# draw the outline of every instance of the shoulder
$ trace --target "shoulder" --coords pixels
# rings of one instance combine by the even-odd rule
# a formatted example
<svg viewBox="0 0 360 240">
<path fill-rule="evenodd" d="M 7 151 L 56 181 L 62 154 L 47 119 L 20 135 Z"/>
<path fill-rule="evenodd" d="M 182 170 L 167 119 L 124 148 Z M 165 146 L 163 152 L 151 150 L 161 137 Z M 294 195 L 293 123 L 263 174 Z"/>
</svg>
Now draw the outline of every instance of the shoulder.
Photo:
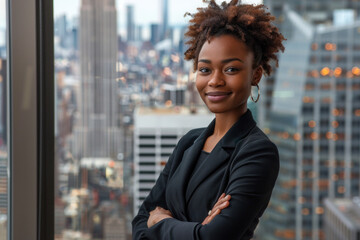
<svg viewBox="0 0 360 240">
<path fill-rule="evenodd" d="M 241 144 L 244 149 L 251 149 L 255 150 L 268 151 L 278 155 L 278 150 L 276 145 L 268 138 L 263 131 L 256 126 L 255 126 L 244 139 Z"/>
<path fill-rule="evenodd" d="M 235 165 L 240 164 L 240 165 L 249 164 L 256 164 L 258 167 L 266 169 L 270 168 L 274 170 L 274 172 L 278 172 L 279 168 L 279 156 L 277 147 L 256 125 L 242 141 L 238 142 L 234 154 L 235 159 L 234 163 Z"/>
</svg>

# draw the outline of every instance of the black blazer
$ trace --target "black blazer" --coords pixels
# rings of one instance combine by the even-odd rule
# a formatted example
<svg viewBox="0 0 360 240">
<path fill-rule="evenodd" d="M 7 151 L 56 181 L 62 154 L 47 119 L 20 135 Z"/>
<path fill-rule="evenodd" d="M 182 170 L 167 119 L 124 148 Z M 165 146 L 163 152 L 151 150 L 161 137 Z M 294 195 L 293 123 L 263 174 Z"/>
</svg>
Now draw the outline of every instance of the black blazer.
<svg viewBox="0 0 360 240">
<path fill-rule="evenodd" d="M 249 110 L 238 120 L 218 143 L 207 158 L 192 176 L 192 172 L 205 141 L 212 134 L 215 124 L 215 120 L 205 129 L 194 129 L 181 138 L 169 159 L 164 169 L 150 193 L 141 206 L 137 216 L 132 220 L 133 230 L 133 239 L 176 240 L 184 240 L 199 239 L 210 240 L 250 239 L 260 218 L 267 206 L 279 171 L 279 160 L 277 148 L 257 126 Z M 231 194 L 230 205 L 225 209 L 208 224 L 203 226 L 201 223 L 222 193 Z M 174 218 L 164 219 L 150 228 L 146 227 L 149 213 L 157 206 L 170 210 Z"/>
</svg>

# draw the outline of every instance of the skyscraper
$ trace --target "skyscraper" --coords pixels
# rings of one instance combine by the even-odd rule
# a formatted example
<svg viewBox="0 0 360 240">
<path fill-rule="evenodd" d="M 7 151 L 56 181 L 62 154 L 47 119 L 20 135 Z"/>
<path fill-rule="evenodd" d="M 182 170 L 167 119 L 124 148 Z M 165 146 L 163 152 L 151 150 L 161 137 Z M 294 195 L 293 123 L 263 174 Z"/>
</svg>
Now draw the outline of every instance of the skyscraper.
<svg viewBox="0 0 360 240">
<path fill-rule="evenodd" d="M 150 35 L 151 33 L 150 40 L 153 45 L 154 45 L 160 41 L 161 40 L 160 35 L 160 26 L 161 25 L 153 23 L 155 24 L 151 24 L 150 29 L 151 27 L 150 32 L 151 30 Z"/>
<path fill-rule="evenodd" d="M 168 27 L 168 4 L 169 0 L 162 0 L 161 11 L 162 18 L 161 25 L 161 40 L 162 40 L 168 37 L 167 35 Z"/>
<path fill-rule="evenodd" d="M 134 7 L 135 6 L 130 5 L 126 6 L 127 12 L 127 41 L 134 41 L 135 39 L 135 31 L 134 14 Z"/>
<path fill-rule="evenodd" d="M 305 0 L 264 0 L 264 4 L 268 7 L 271 13 L 278 18 L 278 24 L 281 25 L 284 23 L 284 18 L 286 13 L 285 8 L 289 7 L 296 12 L 311 24 L 328 23 L 333 20 L 333 11 L 339 9 L 352 9 L 356 11 L 356 12 L 360 12 L 360 2 L 351 0 L 340 0 L 342 1 L 334 0 L 326 0 L 328 1 L 320 0 L 315 0 L 311 1 Z"/>
<path fill-rule="evenodd" d="M 355 15 L 359 15 L 360 11 L 360 2 L 351 0 L 310 0 L 264 0 L 264 4 L 268 7 L 271 14 L 276 17 L 275 24 L 279 27 L 282 34 L 288 39 L 292 38 L 293 32 L 296 30 L 286 20 L 287 11 L 292 10 L 295 12 L 309 24 L 314 26 L 319 24 L 328 25 L 334 22 L 334 11 L 341 9 L 350 9 L 354 11 Z M 261 127 L 264 125 L 269 116 L 269 110 L 271 109 L 272 105 L 274 87 L 277 80 L 274 73 L 273 75 L 263 78 L 260 84 L 261 92 L 262 94 L 259 103 L 257 104 L 259 117 L 258 122 Z M 277 71 L 275 67 L 273 71 Z"/>
<path fill-rule="evenodd" d="M 288 10 L 285 21 L 293 30 L 291 36 L 285 44 L 286 50 L 280 59 L 280 66 L 277 72 L 272 105 L 269 122 L 266 131 L 279 148 L 281 166 L 278 181 L 273 193 L 272 201 L 265 215 L 262 227 L 258 232 L 262 239 L 283 239 L 310 240 L 326 239 L 323 229 L 324 221 L 323 216 L 324 212 L 323 199 L 327 197 L 333 198 L 349 197 L 359 195 L 360 152 L 360 46 L 360 22 L 344 26 L 327 26 L 318 27 L 307 22 L 296 12 Z"/>
<path fill-rule="evenodd" d="M 120 142 L 120 135 L 118 125 L 118 103 L 116 75 L 117 45 L 117 28 L 115 0 L 82 0 L 79 32 L 81 83 L 81 98 L 80 102 L 81 114 L 81 126 L 76 126 L 77 144 L 78 146 L 77 157 L 82 158 L 86 157 L 95 158 L 109 157 L 115 160 L 119 150 Z"/>
</svg>

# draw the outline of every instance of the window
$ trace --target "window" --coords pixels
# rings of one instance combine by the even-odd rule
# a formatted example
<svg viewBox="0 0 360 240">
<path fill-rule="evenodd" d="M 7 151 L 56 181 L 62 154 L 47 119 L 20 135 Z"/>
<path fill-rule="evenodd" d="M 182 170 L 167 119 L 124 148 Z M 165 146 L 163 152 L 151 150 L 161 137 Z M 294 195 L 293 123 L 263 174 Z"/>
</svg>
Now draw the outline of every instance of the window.
<svg viewBox="0 0 360 240">
<path fill-rule="evenodd" d="M 183 105 L 189 105 L 189 98 L 185 98 L 185 92 L 193 78 L 191 71 L 192 63 L 183 61 L 184 41 L 183 33 L 186 20 L 183 16 L 186 11 L 194 12 L 203 3 L 189 0 L 184 6 L 175 1 L 113 1 L 96 0 L 90 1 L 54 0 L 54 31 L 55 119 L 55 216 L 54 231 L 55 239 L 61 239 L 76 235 L 82 239 L 130 239 L 131 235 L 130 223 L 139 203 L 146 197 L 180 137 L 189 130 L 180 120 L 175 127 L 167 127 L 154 117 L 144 123 L 154 127 L 137 128 L 135 124 L 136 114 L 135 110 L 141 105 L 153 116 L 167 115 L 170 109 L 173 115 L 180 112 Z M 151 108 L 160 105 L 166 106 L 155 115 Z M 200 123 L 189 121 L 193 128 Z M 209 123 L 213 116 L 207 113 Z M 135 194 L 133 188 L 139 186 Z M 203 120 L 199 126 L 205 125 Z M 199 105 L 200 101 L 194 104 Z"/>
</svg>

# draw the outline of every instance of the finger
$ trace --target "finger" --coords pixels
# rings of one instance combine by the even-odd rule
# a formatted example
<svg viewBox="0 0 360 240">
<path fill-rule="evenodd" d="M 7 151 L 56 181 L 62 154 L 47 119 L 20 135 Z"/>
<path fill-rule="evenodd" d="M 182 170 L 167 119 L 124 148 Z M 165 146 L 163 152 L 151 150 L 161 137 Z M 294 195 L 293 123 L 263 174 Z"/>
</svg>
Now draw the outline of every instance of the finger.
<svg viewBox="0 0 360 240">
<path fill-rule="evenodd" d="M 217 199 L 219 200 L 215 203 L 214 207 L 215 207 L 221 204 L 225 201 L 226 201 L 225 195 L 224 197 Z"/>
<path fill-rule="evenodd" d="M 211 211 L 212 212 L 214 212 L 219 209 L 220 210 L 222 210 L 226 208 L 230 205 L 230 202 L 227 200 L 226 200 L 222 202 L 216 205 L 215 205 Z"/>
<path fill-rule="evenodd" d="M 219 198 L 218 201 L 223 198 L 225 197 L 225 193 L 222 193 Z"/>
<path fill-rule="evenodd" d="M 216 215 L 220 214 L 220 209 L 216 209 L 218 210 L 214 211 L 214 213 L 212 213 L 209 217 L 208 216 L 207 223 L 209 223 L 213 220 Z"/>
<path fill-rule="evenodd" d="M 207 216 L 202 223 L 202 225 L 205 225 L 209 223 L 208 221 L 209 217 L 210 216 Z"/>
<path fill-rule="evenodd" d="M 225 196 L 217 201 L 217 202 L 214 206 L 214 208 L 219 206 L 223 204 L 225 202 L 230 200 L 232 198 L 230 197 L 232 196 L 228 195 L 226 196 Z"/>
</svg>

